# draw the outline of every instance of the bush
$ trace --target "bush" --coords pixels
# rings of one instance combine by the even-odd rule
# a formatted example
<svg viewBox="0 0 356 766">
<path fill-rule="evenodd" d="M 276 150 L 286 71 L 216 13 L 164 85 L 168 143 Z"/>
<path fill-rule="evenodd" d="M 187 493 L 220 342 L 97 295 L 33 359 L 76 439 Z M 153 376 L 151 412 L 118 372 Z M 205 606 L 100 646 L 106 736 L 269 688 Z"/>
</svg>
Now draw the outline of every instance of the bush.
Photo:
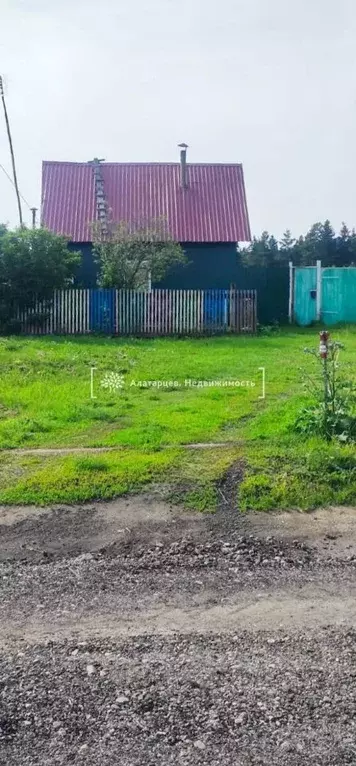
<svg viewBox="0 0 356 766">
<path fill-rule="evenodd" d="M 5 333 L 15 333 L 21 330 L 21 323 L 19 319 L 19 312 L 27 310 L 34 310 L 36 306 L 36 301 L 49 304 L 55 289 L 61 289 L 71 285 L 81 256 L 80 254 L 69 250 L 66 238 L 56 235 L 45 229 L 30 229 L 23 228 L 12 231 L 3 232 L 0 238 L 0 332 Z M 45 310 L 43 314 L 33 314 L 33 321 L 40 324 L 45 318 Z"/>
</svg>

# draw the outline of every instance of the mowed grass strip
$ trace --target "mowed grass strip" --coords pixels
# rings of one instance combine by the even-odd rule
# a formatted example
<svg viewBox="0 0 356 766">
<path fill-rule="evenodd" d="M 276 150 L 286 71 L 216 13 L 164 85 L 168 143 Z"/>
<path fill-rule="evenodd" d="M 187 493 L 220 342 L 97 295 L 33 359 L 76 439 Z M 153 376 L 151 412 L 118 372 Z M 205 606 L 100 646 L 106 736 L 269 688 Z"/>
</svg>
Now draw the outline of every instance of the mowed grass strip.
<svg viewBox="0 0 356 766">
<path fill-rule="evenodd" d="M 176 451 L 171 450 L 149 453 L 143 451 L 129 450 L 122 453 L 106 453 L 102 455 L 47 457 L 3 455 L 0 460 L 0 504 L 31 504 L 44 505 L 63 502 L 76 503 L 100 499 L 108 499 L 142 489 L 145 485 L 164 480 L 170 468 L 174 467 L 179 457 Z"/>
<path fill-rule="evenodd" d="M 307 401 L 302 386 L 302 370 L 315 375 L 315 361 L 302 349 L 316 347 L 319 333 L 314 329 L 302 330 L 290 329 L 268 336 L 141 340 L 101 338 L 0 338 L 0 445 L 2 449 L 47 447 L 118 447 L 116 452 L 97 455 L 71 455 L 41 458 L 2 454 L 0 465 L 0 503 L 28 503 L 77 502 L 98 498 L 110 498 L 157 482 L 168 487 L 173 497 L 198 510 L 213 510 L 221 499 L 218 484 L 234 462 L 243 460 L 244 476 L 238 489 L 240 509 L 263 509 L 288 507 L 309 508 L 321 504 L 356 502 L 355 450 L 353 446 L 326 445 L 320 440 L 304 440 L 293 432 L 294 417 Z M 341 355 L 350 375 L 354 376 L 356 333 L 354 327 L 333 330 L 333 337 L 344 342 L 346 349 Z M 227 387 L 194 386 L 185 381 L 238 381 L 254 381 L 255 386 Z M 182 445 L 197 442 L 228 442 L 232 447 L 198 451 L 181 450 Z M 125 385 L 115 390 L 104 389 L 99 383 L 113 371 Z M 266 400 L 261 400 L 261 366 L 266 369 Z M 176 385 L 140 387 L 140 383 L 156 380 Z M 90 368 L 94 368 L 94 400 L 90 394 Z"/>
</svg>

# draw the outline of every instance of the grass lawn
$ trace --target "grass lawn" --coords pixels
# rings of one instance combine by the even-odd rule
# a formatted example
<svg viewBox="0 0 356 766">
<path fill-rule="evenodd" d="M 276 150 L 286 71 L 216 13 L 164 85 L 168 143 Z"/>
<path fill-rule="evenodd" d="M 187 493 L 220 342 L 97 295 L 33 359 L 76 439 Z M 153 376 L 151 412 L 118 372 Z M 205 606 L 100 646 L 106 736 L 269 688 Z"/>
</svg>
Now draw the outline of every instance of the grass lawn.
<svg viewBox="0 0 356 766">
<path fill-rule="evenodd" d="M 97 338 L 0 338 L 0 503 L 35 503 L 84 501 L 95 498 L 109 498 L 156 482 L 189 505 L 200 510 L 214 508 L 218 495 L 217 484 L 236 459 L 244 463 L 244 477 L 239 489 L 240 507 L 262 509 L 292 507 L 308 508 L 320 504 L 356 502 L 356 451 L 354 447 L 324 444 L 321 440 L 306 440 L 293 433 L 292 426 L 297 413 L 306 401 L 302 386 L 302 368 L 315 374 L 316 362 L 302 350 L 318 346 L 318 331 L 313 330 L 285 330 L 270 336 L 140 340 Z M 38 448 L 115 447 L 114 451 L 88 454 L 34 455 L 13 450 Z M 345 344 L 342 359 L 354 376 L 353 363 L 356 350 L 356 328 L 341 328 L 331 334 Z M 185 449 L 184 444 L 226 442 L 227 446 L 201 450 Z M 262 384 L 261 366 L 266 370 L 266 398 L 261 400 Z M 101 384 L 111 382 L 110 373 L 115 373 L 114 383 L 123 385 L 118 388 L 106 388 Z M 161 387 L 150 385 L 149 381 L 161 381 Z"/>
</svg>

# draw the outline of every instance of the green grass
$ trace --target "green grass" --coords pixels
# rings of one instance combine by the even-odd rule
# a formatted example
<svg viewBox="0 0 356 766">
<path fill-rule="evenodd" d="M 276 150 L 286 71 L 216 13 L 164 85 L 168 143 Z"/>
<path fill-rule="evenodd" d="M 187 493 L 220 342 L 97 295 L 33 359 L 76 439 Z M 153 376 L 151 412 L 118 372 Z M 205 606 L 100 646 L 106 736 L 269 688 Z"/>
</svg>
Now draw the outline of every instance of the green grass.
<svg viewBox="0 0 356 766">
<path fill-rule="evenodd" d="M 119 455 L 115 453 L 108 453 L 99 458 L 95 455 L 83 458 L 72 455 L 42 458 L 39 462 L 32 463 L 24 458 L 13 460 L 11 456 L 3 457 L 2 470 L 2 479 L 0 483 L 0 502 L 7 504 L 47 504 L 65 502 L 82 502 L 94 499 L 104 498 L 108 499 L 120 495 L 138 490 L 146 484 L 162 480 L 166 475 L 169 468 L 173 468 L 177 459 L 176 451 L 170 450 L 153 453 L 139 452 L 132 450 Z"/>
<path fill-rule="evenodd" d="M 318 331 L 291 329 L 270 336 L 187 339 L 130 340 L 102 338 L 0 338 L 0 449 L 48 447 L 118 447 L 116 452 L 44 457 L 2 453 L 0 461 L 0 503 L 27 503 L 70 502 L 112 497 L 138 489 L 153 482 L 169 486 L 173 497 L 182 498 L 188 507 L 206 510 L 214 508 L 218 499 L 217 482 L 236 459 L 244 461 L 245 473 L 240 489 L 240 504 L 243 509 L 308 508 L 320 504 L 356 502 L 355 448 L 323 444 L 320 440 L 306 440 L 293 434 L 292 426 L 299 409 L 305 404 L 301 368 L 315 373 L 315 361 L 303 352 L 304 347 L 315 347 L 318 342 Z M 344 342 L 346 349 L 340 358 L 351 366 L 356 350 L 356 328 L 334 329 L 333 337 Z M 197 387 L 185 385 L 187 379 L 205 381 L 254 381 L 255 387 Z M 124 376 L 124 388 L 111 392 L 102 388 L 100 382 L 108 371 Z M 231 447 L 199 451 L 182 449 L 184 444 L 221 441 L 231 443 Z M 131 385 L 133 381 L 165 380 L 175 385 L 160 388 Z M 266 399 L 261 401 L 261 366 L 266 368 Z M 90 395 L 90 369 L 94 367 L 94 400 Z"/>
<path fill-rule="evenodd" d="M 269 445 L 260 447 L 255 443 L 250 443 L 246 452 L 247 460 L 247 468 L 240 490 L 239 502 L 241 510 L 262 510 L 295 508 L 306 510 L 320 506 L 354 504 L 356 500 L 356 452 L 353 446 L 328 445 L 317 439 L 311 439 L 302 443 L 282 436 L 278 439 L 274 438 Z"/>
</svg>

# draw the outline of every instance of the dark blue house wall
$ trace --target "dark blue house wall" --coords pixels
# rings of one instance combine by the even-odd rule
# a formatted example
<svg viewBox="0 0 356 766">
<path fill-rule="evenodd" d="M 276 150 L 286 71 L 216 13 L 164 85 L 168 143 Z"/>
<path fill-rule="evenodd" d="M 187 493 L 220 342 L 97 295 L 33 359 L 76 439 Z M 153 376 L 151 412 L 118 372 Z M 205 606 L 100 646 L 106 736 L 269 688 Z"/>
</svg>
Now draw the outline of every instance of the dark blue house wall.
<svg viewBox="0 0 356 766">
<path fill-rule="evenodd" d="M 204 244 L 183 244 L 189 263 L 185 267 L 180 266 L 171 270 L 161 282 L 153 285 L 154 287 L 184 289 L 227 289 L 232 282 L 239 289 L 257 289 L 258 317 L 260 323 L 265 324 L 275 321 L 286 322 L 288 317 L 289 271 L 288 266 L 259 266 L 245 267 L 239 263 L 235 245 L 222 243 Z M 68 246 L 73 250 L 81 250 L 83 257 L 74 286 L 83 288 L 96 288 L 97 266 L 93 257 L 92 243 L 72 243 Z"/>
<path fill-rule="evenodd" d="M 232 243 L 184 243 L 182 246 L 187 256 L 188 264 L 184 266 L 179 266 L 171 270 L 162 281 L 153 286 L 164 288 L 191 289 L 228 288 L 231 283 L 236 281 L 238 264 L 236 244 Z"/>
<path fill-rule="evenodd" d="M 209 244 L 191 243 L 184 243 L 182 246 L 186 254 L 188 262 L 184 267 L 180 265 L 172 269 L 160 283 L 154 283 L 154 287 L 178 289 L 191 289 L 228 288 L 231 283 L 237 281 L 238 265 L 236 247 L 235 243 L 213 243 Z M 88 288 L 96 286 L 97 268 L 93 255 L 92 243 L 70 243 L 69 248 L 73 250 L 80 250 L 83 256 L 81 265 L 78 270 L 76 286 Z"/>
<path fill-rule="evenodd" d="M 70 242 L 68 246 L 71 251 L 81 251 L 82 255 L 82 261 L 77 271 L 77 275 L 75 281 L 75 287 L 80 288 L 95 288 L 96 284 L 98 268 L 93 255 L 93 248 L 92 243 L 76 243 Z"/>
</svg>

